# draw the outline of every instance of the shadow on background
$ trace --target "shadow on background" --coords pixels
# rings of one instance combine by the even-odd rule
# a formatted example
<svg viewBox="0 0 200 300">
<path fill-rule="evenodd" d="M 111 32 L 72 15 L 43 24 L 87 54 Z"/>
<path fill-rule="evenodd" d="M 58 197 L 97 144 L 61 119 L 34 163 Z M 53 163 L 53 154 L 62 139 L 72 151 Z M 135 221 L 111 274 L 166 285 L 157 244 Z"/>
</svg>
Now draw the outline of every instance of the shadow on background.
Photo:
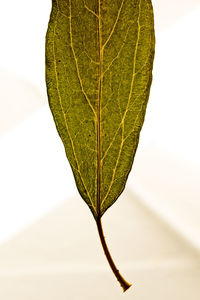
<svg viewBox="0 0 200 300">
<path fill-rule="evenodd" d="M 1 284 L 0 297 L 5 300 L 20 300 L 35 299 L 39 300 L 68 299 L 79 299 L 83 300 L 96 299 L 133 299 L 144 300 L 149 299 L 160 300 L 179 299 L 186 300 L 190 299 L 198 300 L 200 293 L 200 255 L 194 249 L 171 230 L 166 224 L 140 203 L 138 197 L 126 191 L 103 219 L 106 239 L 115 260 L 120 270 L 133 285 L 127 293 L 123 294 L 107 263 L 100 245 L 94 220 L 84 202 L 79 198 L 71 198 L 17 236 L 0 247 L 0 278 Z"/>
</svg>

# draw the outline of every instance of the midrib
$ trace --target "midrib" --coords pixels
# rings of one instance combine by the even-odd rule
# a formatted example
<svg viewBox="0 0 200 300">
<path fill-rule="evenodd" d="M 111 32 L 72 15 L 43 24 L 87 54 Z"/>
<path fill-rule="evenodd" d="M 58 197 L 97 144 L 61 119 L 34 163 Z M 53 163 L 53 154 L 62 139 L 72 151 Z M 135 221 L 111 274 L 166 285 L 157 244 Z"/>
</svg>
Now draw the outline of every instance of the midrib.
<svg viewBox="0 0 200 300">
<path fill-rule="evenodd" d="M 102 86 L 101 78 L 102 68 L 102 54 L 101 35 L 101 17 L 100 0 L 98 2 L 98 43 L 99 61 L 99 65 L 98 74 L 99 78 L 98 85 L 98 103 L 97 122 L 97 218 L 101 216 L 101 212 L 100 209 L 101 205 L 100 200 L 101 194 L 100 196 L 101 176 L 101 134 L 100 130 L 101 114 L 101 110 L 100 112 L 101 106 Z"/>
</svg>

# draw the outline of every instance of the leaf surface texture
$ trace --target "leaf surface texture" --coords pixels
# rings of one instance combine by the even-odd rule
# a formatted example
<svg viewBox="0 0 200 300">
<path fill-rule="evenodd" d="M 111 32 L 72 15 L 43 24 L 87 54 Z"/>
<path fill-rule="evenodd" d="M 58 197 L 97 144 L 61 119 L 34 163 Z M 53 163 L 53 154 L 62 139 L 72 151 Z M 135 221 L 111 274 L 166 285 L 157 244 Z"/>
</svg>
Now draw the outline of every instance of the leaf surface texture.
<svg viewBox="0 0 200 300">
<path fill-rule="evenodd" d="M 152 72 L 155 42 L 154 37 L 154 26 L 152 5 L 150 0 L 54 0 L 46 38 L 46 79 L 49 102 L 59 134 L 63 142 L 68 160 L 72 168 L 78 190 L 90 208 L 95 218 L 102 215 L 117 199 L 124 189 L 128 175 L 132 166 L 139 139 L 139 135 L 143 124 L 152 78 Z"/>
</svg>

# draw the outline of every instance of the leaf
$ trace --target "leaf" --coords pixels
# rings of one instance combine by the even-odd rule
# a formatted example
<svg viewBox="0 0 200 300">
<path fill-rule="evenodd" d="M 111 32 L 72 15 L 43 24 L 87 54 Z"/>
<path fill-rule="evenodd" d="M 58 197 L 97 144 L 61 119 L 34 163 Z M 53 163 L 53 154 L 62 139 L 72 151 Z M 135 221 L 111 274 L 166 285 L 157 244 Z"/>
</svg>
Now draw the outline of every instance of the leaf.
<svg viewBox="0 0 200 300">
<path fill-rule="evenodd" d="M 78 189 L 82 197 L 87 202 L 96 220 L 98 215 L 102 215 L 116 200 L 123 191 L 129 173 L 131 169 L 139 138 L 140 131 L 143 123 L 152 77 L 152 68 L 154 52 L 154 39 L 153 14 L 150 0 L 66 0 L 54 0 L 46 38 L 46 81 L 50 107 L 53 114 L 58 131 L 66 150 L 66 154 L 73 171 Z"/>
<path fill-rule="evenodd" d="M 152 70 L 155 44 L 154 37 L 153 10 L 150 0 L 54 0 L 46 38 L 46 79 L 49 102 L 56 126 L 65 148 L 66 154 L 73 171 L 77 187 L 82 197 L 91 209 L 95 219 L 99 220 L 105 212 L 117 199 L 124 189 L 128 175 L 132 166 L 139 139 L 140 132 L 143 124 L 152 78 Z"/>
</svg>

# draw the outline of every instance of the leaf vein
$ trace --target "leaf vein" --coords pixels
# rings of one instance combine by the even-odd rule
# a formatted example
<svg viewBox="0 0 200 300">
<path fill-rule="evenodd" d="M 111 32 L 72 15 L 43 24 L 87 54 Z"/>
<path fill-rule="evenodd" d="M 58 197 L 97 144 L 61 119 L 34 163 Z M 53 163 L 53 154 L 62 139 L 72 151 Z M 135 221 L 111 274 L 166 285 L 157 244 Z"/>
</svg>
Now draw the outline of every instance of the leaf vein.
<svg viewBox="0 0 200 300">
<path fill-rule="evenodd" d="M 99 16 L 92 10 L 86 5 L 85 0 L 83 0 L 84 2 L 84 6 L 87 11 L 88 9 L 88 13 L 89 12 L 95 16 L 95 17 L 99 18 Z"/>
<path fill-rule="evenodd" d="M 63 116 L 66 129 L 69 136 L 70 141 L 72 146 L 72 150 L 74 154 L 74 157 L 77 165 L 77 169 L 75 166 L 75 169 L 79 174 L 81 180 L 85 189 L 91 204 L 95 212 L 96 212 L 96 208 L 94 206 L 89 193 L 85 184 L 80 171 L 80 167 L 78 163 L 78 159 L 77 158 L 75 149 L 72 137 L 71 137 L 67 122 L 66 117 L 62 103 L 62 99 L 59 88 L 59 83 L 57 73 L 57 67 L 55 51 L 55 33 L 57 25 L 57 22 L 58 12 L 57 12 L 55 24 L 53 34 L 53 47 L 54 65 L 55 75 L 56 81 L 56 85 L 59 101 Z M 71 164 L 72 166 L 73 168 L 73 164 Z"/>
<path fill-rule="evenodd" d="M 74 50 L 72 34 L 72 29 L 71 14 L 72 16 L 71 11 L 71 0 L 69 2 L 69 17 L 70 33 L 70 39 L 71 47 L 75 63 L 77 72 L 77 74 L 81 88 L 83 94 L 90 107 L 94 114 L 97 119 L 97 117 L 96 112 L 93 107 L 88 96 L 87 95 L 84 89 L 78 65 L 78 61 L 76 57 L 75 51 Z"/>
<path fill-rule="evenodd" d="M 137 22 L 138 24 L 138 32 L 137 39 L 136 43 L 134 56 L 133 63 L 133 73 L 131 83 L 130 91 L 126 108 L 126 110 L 124 113 L 122 120 L 122 142 L 121 142 L 119 151 L 115 166 L 114 170 L 113 168 L 113 173 L 111 182 L 107 191 L 106 195 L 102 201 L 101 206 L 104 203 L 110 191 L 114 181 L 117 168 L 121 154 L 124 142 L 124 136 L 123 138 L 124 132 L 124 122 L 126 115 L 127 114 L 130 102 L 133 89 L 134 82 L 135 76 L 136 59 L 139 42 L 140 36 L 140 29 L 141 31 L 140 23 L 141 5 L 141 1 L 143 0 L 139 0 L 139 9 Z"/>
<path fill-rule="evenodd" d="M 117 54 L 110 63 L 104 72 L 103 72 L 102 76 L 103 78 L 105 74 L 110 68 L 115 61 L 117 59 L 118 59 L 123 49 L 126 42 L 126 41 L 130 27 L 131 26 L 129 26 L 125 35 L 125 38 L 122 45 L 121 46 Z"/>
<path fill-rule="evenodd" d="M 118 21 L 120 16 L 121 12 L 124 2 L 124 0 L 122 0 L 120 8 L 119 8 L 117 16 L 114 24 L 107 39 L 103 45 L 102 46 L 102 51 L 103 51 L 105 47 L 111 38 L 114 32 Z"/>
</svg>

